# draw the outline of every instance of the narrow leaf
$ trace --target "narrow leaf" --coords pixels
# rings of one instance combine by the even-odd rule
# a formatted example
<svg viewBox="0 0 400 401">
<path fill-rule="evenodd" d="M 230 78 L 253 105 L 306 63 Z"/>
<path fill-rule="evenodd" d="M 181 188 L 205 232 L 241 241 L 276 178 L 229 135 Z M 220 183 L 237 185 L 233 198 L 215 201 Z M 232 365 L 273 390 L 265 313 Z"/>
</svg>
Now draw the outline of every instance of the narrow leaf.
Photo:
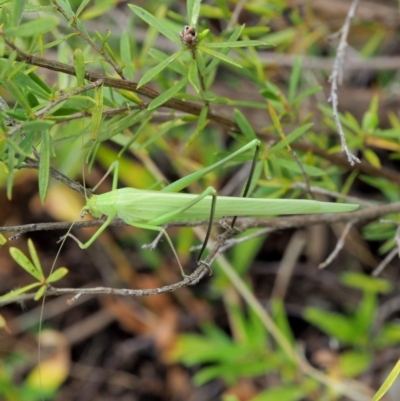
<svg viewBox="0 0 400 401">
<path fill-rule="evenodd" d="M 234 41 L 235 41 L 239 38 L 243 31 L 244 27 L 244 25 L 240 26 L 238 26 L 233 32 L 228 39 L 229 42 Z M 208 74 L 216 68 L 220 62 L 220 60 L 215 58 L 207 67 L 205 71 L 204 76 L 208 76 Z M 228 54 L 228 53 L 230 49 L 228 48 L 222 48 L 221 53 L 225 55 Z"/>
<path fill-rule="evenodd" d="M 125 65 L 124 69 L 124 73 L 126 74 L 128 78 L 133 79 L 134 72 L 133 69 L 132 57 L 130 45 L 129 36 L 126 31 L 123 31 L 121 35 L 120 45 L 120 49 L 121 59 Z"/>
<path fill-rule="evenodd" d="M 28 239 L 28 247 L 31 258 L 35 267 L 37 271 L 41 273 L 42 280 L 43 279 L 45 278 L 43 272 L 40 261 L 37 254 L 36 250 L 33 243 L 31 239 Z"/>
<path fill-rule="evenodd" d="M 46 130 L 52 127 L 55 123 L 54 121 L 42 120 L 35 120 L 31 121 L 28 121 L 24 123 L 23 124 L 23 130 L 26 132 L 36 132 Z"/>
<path fill-rule="evenodd" d="M 17 26 L 4 29 L 5 36 L 12 37 L 28 37 L 32 36 L 36 34 L 43 34 L 50 31 L 57 26 L 59 22 L 58 18 L 52 17 L 45 17 L 40 19 L 28 22 Z"/>
<path fill-rule="evenodd" d="M 41 139 L 40 159 L 39 172 L 39 191 L 41 202 L 44 203 L 46 196 L 49 182 L 50 164 L 51 137 L 49 132 L 50 131 L 46 130 L 42 132 Z"/>
<path fill-rule="evenodd" d="M 296 129 L 286 136 L 286 141 L 282 140 L 270 148 L 269 153 L 271 154 L 286 147 L 286 146 L 299 138 L 313 126 L 313 123 L 309 123 Z"/>
<path fill-rule="evenodd" d="M 234 41 L 218 42 L 208 43 L 201 46 L 203 46 L 207 48 L 236 48 L 240 47 L 261 46 L 267 46 L 266 42 L 261 41 L 257 40 L 247 40 L 243 41 Z"/>
<path fill-rule="evenodd" d="M 6 236 L 5 238 L 1 233 L 0 235 L 0 246 L 5 245 L 7 242 Z"/>
<path fill-rule="evenodd" d="M 396 364 L 395 366 L 389 374 L 382 385 L 372 399 L 372 401 L 379 401 L 386 393 L 393 384 L 397 378 L 400 373 L 400 359 L 399 359 Z"/>
<path fill-rule="evenodd" d="M 300 80 L 301 74 L 302 58 L 299 56 L 295 58 L 295 60 L 294 65 L 291 74 L 289 84 L 289 92 L 288 96 L 289 102 L 291 102 L 292 103 L 295 97 L 296 93 Z"/>
<path fill-rule="evenodd" d="M 168 58 L 170 56 L 157 49 L 153 48 L 148 51 L 148 52 L 154 59 L 160 62 L 161 62 Z M 180 61 L 174 60 L 170 63 L 170 68 L 174 70 L 176 72 L 182 75 L 186 75 L 187 73 L 187 67 L 178 62 Z"/>
<path fill-rule="evenodd" d="M 170 40 L 180 45 L 182 45 L 177 33 L 173 32 L 169 27 L 164 24 L 159 20 L 142 8 L 131 4 L 127 6 L 139 17 L 144 21 L 157 30 L 166 37 Z"/>
<path fill-rule="evenodd" d="M 47 285 L 42 285 L 38 290 L 35 295 L 34 298 L 35 301 L 38 301 L 44 294 L 47 288 Z"/>
<path fill-rule="evenodd" d="M 62 267 L 57 269 L 45 280 L 49 283 L 52 283 L 60 280 L 61 279 L 69 272 L 67 268 L 66 267 Z"/>
<path fill-rule="evenodd" d="M 91 0 L 82 0 L 77 10 L 75 15 L 77 19 L 83 10 L 87 5 L 90 1 Z"/>
<path fill-rule="evenodd" d="M 156 98 L 150 102 L 147 108 L 148 112 L 149 111 L 156 108 L 161 106 L 163 104 L 168 100 L 170 99 L 182 89 L 184 88 L 188 81 L 188 79 L 184 78 L 176 84 L 171 86 L 168 90 L 164 92 Z"/>
<path fill-rule="evenodd" d="M 10 4 L 13 4 L 12 13 L 11 26 L 15 27 L 16 26 L 17 26 L 20 20 L 20 18 L 26 2 L 26 0 L 18 0 L 20 1 L 15 1 L 12 3 Z"/>
<path fill-rule="evenodd" d="M 29 291 L 30 290 L 41 285 L 42 284 L 37 282 L 35 283 L 34 283 L 12 291 L 2 296 L 0 296 L 0 301 L 3 301 L 17 297 L 19 295 Z"/>
<path fill-rule="evenodd" d="M 91 138 L 92 140 L 96 140 L 98 133 L 99 132 L 102 120 L 103 102 L 103 85 L 101 85 L 101 86 L 95 89 L 95 99 L 94 99 L 96 103 L 94 107 L 92 109 L 92 116 L 90 128 Z"/>
<path fill-rule="evenodd" d="M 38 271 L 32 263 L 18 248 L 12 247 L 11 247 L 9 251 L 13 259 L 25 270 L 31 275 L 39 281 L 43 279 L 41 272 Z"/>
<path fill-rule="evenodd" d="M 251 125 L 241 111 L 235 108 L 234 113 L 234 118 L 240 129 L 248 140 L 258 139 L 257 138 L 256 134 Z"/>
<path fill-rule="evenodd" d="M 74 66 L 77 79 L 79 87 L 80 85 L 82 88 L 85 84 L 84 80 L 85 72 L 85 63 L 83 53 L 81 49 L 80 48 L 76 48 L 74 52 Z"/>
<path fill-rule="evenodd" d="M 197 93 L 200 93 L 201 91 L 201 87 L 199 78 L 198 74 L 197 63 L 195 59 L 192 59 L 189 69 L 188 76 L 189 81 Z"/>
<path fill-rule="evenodd" d="M 197 22 L 200 10 L 200 5 L 202 1 L 203 0 L 188 0 L 187 3 L 187 7 L 188 21 L 190 26 L 196 27 Z"/>
<path fill-rule="evenodd" d="M 139 88 L 148 82 L 154 77 L 157 75 L 164 69 L 174 60 L 182 54 L 186 50 L 182 49 L 181 49 L 151 69 L 145 74 L 143 76 L 140 80 L 137 87 Z"/>
<path fill-rule="evenodd" d="M 225 62 L 235 66 L 239 68 L 242 68 L 242 66 L 234 61 L 234 60 L 223 54 L 212 50 L 203 46 L 198 46 L 197 49 L 209 54 L 216 58 L 217 58 Z"/>
</svg>

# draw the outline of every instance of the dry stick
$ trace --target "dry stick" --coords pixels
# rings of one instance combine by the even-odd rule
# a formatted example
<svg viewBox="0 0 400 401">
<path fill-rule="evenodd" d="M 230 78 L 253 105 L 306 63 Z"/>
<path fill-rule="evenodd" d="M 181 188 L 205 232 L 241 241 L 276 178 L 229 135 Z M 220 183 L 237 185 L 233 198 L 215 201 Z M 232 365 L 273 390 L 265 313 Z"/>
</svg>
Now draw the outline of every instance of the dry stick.
<svg viewBox="0 0 400 401">
<path fill-rule="evenodd" d="M 90 81 L 103 80 L 105 86 L 134 92 L 152 99 L 158 97 L 160 93 L 144 85 L 138 89 L 136 83 L 132 81 L 110 78 L 98 73 L 92 72 L 85 72 L 85 79 Z M 17 60 L 21 61 L 47 69 L 72 75 L 75 75 L 75 70 L 72 66 L 56 61 L 51 61 L 40 57 L 29 55 L 17 48 L 12 43 L 5 39 L 8 46 L 17 51 Z M 329 152 L 307 144 L 296 142 L 291 144 L 292 148 L 298 150 L 311 153 L 331 162 L 332 164 L 349 169 L 349 164 L 347 159 L 339 154 L 330 154 Z M 355 165 L 352 169 L 361 173 L 387 179 L 396 184 L 400 184 L 400 174 L 393 170 L 383 167 L 377 168 L 363 161 Z M 162 104 L 166 107 L 193 115 L 200 115 L 201 111 L 201 107 L 193 103 L 181 101 L 173 98 Z M 207 118 L 216 123 L 234 132 L 241 133 L 240 129 L 234 121 L 220 115 L 209 112 Z M 274 143 L 279 142 L 278 137 L 261 132 L 256 132 L 259 137 L 265 140 Z"/>
<path fill-rule="evenodd" d="M 359 1 L 360 0 L 353 0 L 344 24 L 339 32 L 340 36 L 340 39 L 334 64 L 329 80 L 331 84 L 331 91 L 329 101 L 332 103 L 333 115 L 336 126 L 337 127 L 341 143 L 342 149 L 347 156 L 349 164 L 353 166 L 361 161 L 357 157 L 350 152 L 347 145 L 343 128 L 340 121 L 338 107 L 338 94 L 337 96 L 338 87 L 343 81 L 343 76 L 344 62 L 347 45 L 347 39 L 352 19 L 354 18 Z"/>
<path fill-rule="evenodd" d="M 345 242 L 345 240 L 353 224 L 354 223 L 350 222 L 348 223 L 347 223 L 343 231 L 343 232 L 338 241 L 335 248 L 325 261 L 319 264 L 317 268 L 322 269 L 326 267 L 336 258 L 340 251 L 343 247 Z"/>
<path fill-rule="evenodd" d="M 140 297 L 145 296 L 156 295 L 175 291 L 183 287 L 196 284 L 210 271 L 209 266 L 219 253 L 220 249 L 228 238 L 236 233 L 236 231 L 228 229 L 226 232 L 219 236 L 218 240 L 214 245 L 206 259 L 204 261 L 200 261 L 198 266 L 194 272 L 179 282 L 161 287 L 152 289 L 119 289 L 107 287 L 83 288 L 56 288 L 51 285 L 44 295 L 47 296 L 51 295 L 56 296 L 71 294 L 76 295 L 69 301 L 73 303 L 82 295 L 95 294 L 130 296 L 135 296 Z M 22 294 L 13 298 L 2 301 L 0 301 L 0 306 L 3 306 L 12 303 L 34 299 L 35 293 L 31 294 Z"/>
<path fill-rule="evenodd" d="M 398 252 L 397 248 L 393 248 L 391 251 L 377 267 L 372 271 L 371 275 L 373 276 L 377 276 L 381 274 L 381 273 L 387 266 L 395 257 Z"/>
</svg>

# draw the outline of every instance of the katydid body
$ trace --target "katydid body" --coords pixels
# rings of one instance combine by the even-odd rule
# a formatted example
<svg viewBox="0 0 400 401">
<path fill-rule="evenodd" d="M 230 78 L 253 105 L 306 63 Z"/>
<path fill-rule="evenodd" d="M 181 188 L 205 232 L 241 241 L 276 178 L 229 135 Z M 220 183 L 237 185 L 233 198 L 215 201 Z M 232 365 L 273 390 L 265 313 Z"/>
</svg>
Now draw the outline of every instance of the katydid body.
<svg viewBox="0 0 400 401">
<path fill-rule="evenodd" d="M 95 217 L 107 216 L 106 220 L 93 236 L 84 244 L 68 232 L 67 236 L 71 237 L 84 249 L 90 246 L 113 220 L 117 216 L 130 225 L 135 227 L 157 231 L 164 234 L 174 253 L 183 275 L 183 270 L 171 240 L 162 226 L 172 222 L 200 221 L 209 220 L 206 236 L 198 258 L 199 262 L 205 249 L 210 233 L 213 220 L 223 217 L 233 217 L 233 224 L 237 216 L 248 217 L 265 217 L 279 215 L 347 212 L 357 209 L 359 205 L 353 204 L 322 202 L 311 200 L 246 198 L 250 185 L 251 180 L 249 180 L 244 191 L 244 197 L 218 197 L 214 188 L 209 187 L 199 195 L 192 194 L 176 193 L 210 172 L 240 154 L 252 148 L 256 148 L 253 160 L 252 172 L 258 157 L 259 140 L 253 140 L 242 148 L 215 164 L 182 178 L 159 191 L 145 190 L 130 188 L 117 189 L 118 163 L 114 163 L 109 170 L 115 168 L 112 191 L 98 195 L 92 195 L 83 209 L 88 211 Z"/>
<path fill-rule="evenodd" d="M 199 195 L 142 190 L 131 188 L 122 188 L 99 195 L 93 195 L 87 202 L 86 208 L 94 217 L 109 216 L 118 216 L 128 224 L 144 223 L 158 226 L 172 221 L 176 222 L 197 221 L 208 220 L 213 200 L 211 196 L 206 197 L 177 214 L 173 214 L 176 210 L 183 209 L 196 199 Z M 238 216 L 247 217 L 266 217 L 276 215 L 347 212 L 357 209 L 359 205 L 324 202 L 320 202 L 312 200 L 268 199 L 218 196 L 213 219 Z"/>
</svg>

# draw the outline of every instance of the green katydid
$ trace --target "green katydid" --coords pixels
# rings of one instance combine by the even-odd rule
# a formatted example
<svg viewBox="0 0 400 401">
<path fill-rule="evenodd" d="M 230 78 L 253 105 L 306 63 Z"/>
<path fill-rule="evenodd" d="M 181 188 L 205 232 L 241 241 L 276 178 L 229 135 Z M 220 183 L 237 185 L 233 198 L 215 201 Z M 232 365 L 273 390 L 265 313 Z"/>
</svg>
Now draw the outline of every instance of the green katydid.
<svg viewBox="0 0 400 401">
<path fill-rule="evenodd" d="M 213 220 L 218 218 L 243 216 L 250 217 L 266 217 L 275 215 L 332 213 L 347 212 L 357 209 L 360 205 L 325 202 L 319 202 L 313 200 L 246 198 L 251 178 L 248 182 L 243 197 L 235 197 L 217 196 L 215 188 L 209 187 L 199 195 L 177 193 L 209 172 L 251 148 L 259 148 L 260 141 L 255 139 L 227 157 L 212 165 L 180 179 L 159 191 L 125 188 L 117 189 L 118 163 L 114 163 L 109 170 L 115 169 L 112 190 L 103 194 L 90 196 L 83 210 L 91 213 L 94 217 L 99 218 L 104 215 L 108 218 L 87 242 L 83 243 L 71 234 L 66 234 L 74 239 L 82 249 L 88 248 L 117 216 L 126 223 L 134 227 L 157 231 L 165 236 L 177 260 L 182 273 L 184 275 L 178 256 L 166 231 L 162 226 L 172 222 L 203 221 L 209 219 L 209 223 L 207 233 L 197 260 L 199 262 L 206 247 L 212 225 Z M 257 151 L 253 163 L 253 169 L 258 153 Z"/>
</svg>

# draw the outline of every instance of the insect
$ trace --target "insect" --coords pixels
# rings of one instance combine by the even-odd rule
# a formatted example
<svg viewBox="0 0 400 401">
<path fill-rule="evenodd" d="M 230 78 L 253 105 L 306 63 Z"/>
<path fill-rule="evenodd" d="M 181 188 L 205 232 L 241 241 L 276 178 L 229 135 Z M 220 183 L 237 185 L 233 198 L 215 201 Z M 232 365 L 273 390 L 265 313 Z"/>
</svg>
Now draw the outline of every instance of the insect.
<svg viewBox="0 0 400 401">
<path fill-rule="evenodd" d="M 92 195 L 88 200 L 82 211 L 91 213 L 96 218 L 107 216 L 105 221 L 91 238 L 85 244 L 68 232 L 63 238 L 70 237 L 75 240 L 82 249 L 88 248 L 117 216 L 129 225 L 139 228 L 157 231 L 165 236 L 177 260 L 183 276 L 185 275 L 170 237 L 162 226 L 171 222 L 202 221 L 209 220 L 207 233 L 197 260 L 200 261 L 207 244 L 211 229 L 213 220 L 218 218 L 243 216 L 250 217 L 265 217 L 277 215 L 328 213 L 348 212 L 358 208 L 358 204 L 349 204 L 325 202 L 310 200 L 272 199 L 217 196 L 215 188 L 209 187 L 199 195 L 193 194 L 176 193 L 211 171 L 242 153 L 252 148 L 259 149 L 259 140 L 253 140 L 227 157 L 212 165 L 180 179 L 159 191 L 125 188 L 117 189 L 118 164 L 114 164 L 109 171 L 114 168 L 114 177 L 111 191 L 100 195 Z M 246 196 L 250 182 L 251 176 L 244 194 Z M 253 162 L 253 167 L 256 160 L 257 150 Z"/>
</svg>

